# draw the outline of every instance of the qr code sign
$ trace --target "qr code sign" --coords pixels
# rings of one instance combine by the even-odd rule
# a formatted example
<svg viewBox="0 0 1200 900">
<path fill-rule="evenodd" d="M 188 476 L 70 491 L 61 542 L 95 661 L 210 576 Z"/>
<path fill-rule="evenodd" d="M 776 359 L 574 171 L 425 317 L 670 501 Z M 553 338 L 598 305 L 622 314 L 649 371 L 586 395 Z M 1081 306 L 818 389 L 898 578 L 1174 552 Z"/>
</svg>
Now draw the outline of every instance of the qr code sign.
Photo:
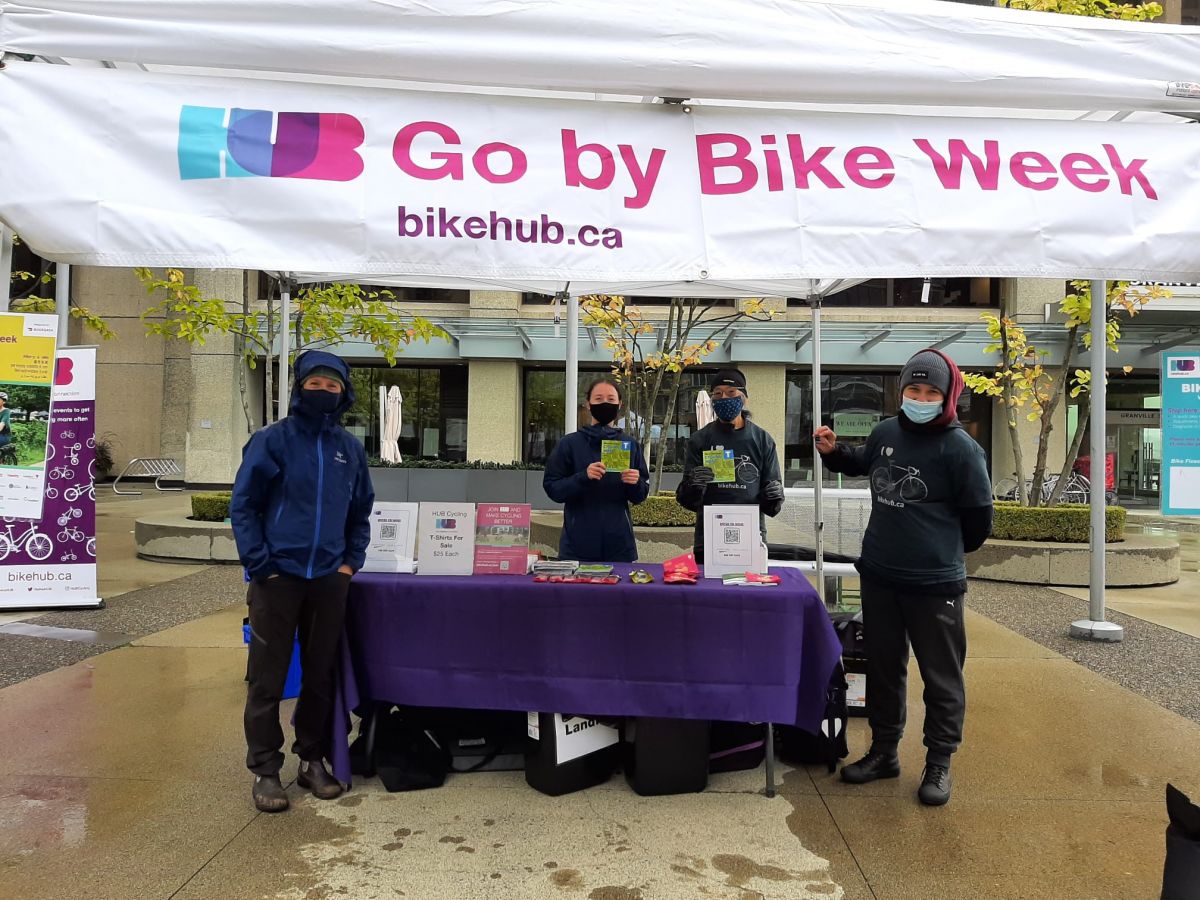
<svg viewBox="0 0 1200 900">
<path fill-rule="evenodd" d="M 741 529 L 736 527 L 726 527 L 723 529 L 724 535 L 724 543 L 729 544 L 738 544 L 741 540 Z"/>
<path fill-rule="evenodd" d="M 383 524 L 381 527 L 381 538 L 385 540 L 393 540 L 396 538 L 397 530 L 397 526 L 393 524 Z"/>
</svg>

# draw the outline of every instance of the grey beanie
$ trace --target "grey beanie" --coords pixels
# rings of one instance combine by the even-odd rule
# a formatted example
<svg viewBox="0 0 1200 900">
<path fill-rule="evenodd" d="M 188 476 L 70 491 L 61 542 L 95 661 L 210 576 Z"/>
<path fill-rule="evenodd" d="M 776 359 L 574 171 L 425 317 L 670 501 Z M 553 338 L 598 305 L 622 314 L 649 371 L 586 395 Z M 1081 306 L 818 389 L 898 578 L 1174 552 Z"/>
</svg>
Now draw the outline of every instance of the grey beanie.
<svg viewBox="0 0 1200 900">
<path fill-rule="evenodd" d="M 951 384 L 951 371 L 944 358 L 939 354 L 931 350 L 924 350 L 911 357 L 901 372 L 900 385 L 901 392 L 910 384 L 919 383 L 928 384 L 938 389 L 944 395 L 949 395 Z"/>
</svg>

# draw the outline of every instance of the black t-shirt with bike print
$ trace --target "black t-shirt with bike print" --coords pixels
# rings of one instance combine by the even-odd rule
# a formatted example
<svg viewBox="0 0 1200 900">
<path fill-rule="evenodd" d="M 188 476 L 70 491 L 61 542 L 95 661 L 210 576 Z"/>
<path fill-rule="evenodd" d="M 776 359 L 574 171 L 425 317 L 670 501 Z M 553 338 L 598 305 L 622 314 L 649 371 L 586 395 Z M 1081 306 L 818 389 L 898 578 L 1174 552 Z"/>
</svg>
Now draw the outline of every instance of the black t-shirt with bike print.
<svg viewBox="0 0 1200 900">
<path fill-rule="evenodd" d="M 864 536 L 859 569 L 864 575 L 891 582 L 928 585 L 963 581 L 966 575 L 960 510 L 989 506 L 993 500 L 984 449 L 956 423 L 945 430 L 925 434 L 904 429 L 896 417 L 877 424 L 863 446 L 852 448 L 842 444 L 824 459 L 830 471 L 869 476 L 873 510 Z"/>
</svg>

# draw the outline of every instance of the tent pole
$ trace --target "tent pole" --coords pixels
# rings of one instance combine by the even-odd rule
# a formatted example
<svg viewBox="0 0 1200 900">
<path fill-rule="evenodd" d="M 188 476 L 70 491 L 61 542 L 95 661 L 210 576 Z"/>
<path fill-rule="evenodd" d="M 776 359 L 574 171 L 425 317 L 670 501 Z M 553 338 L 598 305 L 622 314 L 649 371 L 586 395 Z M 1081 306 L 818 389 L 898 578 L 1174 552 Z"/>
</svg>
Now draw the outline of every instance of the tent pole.
<svg viewBox="0 0 1200 900">
<path fill-rule="evenodd" d="M 69 339 L 68 330 L 70 314 L 70 293 L 71 265 L 59 263 L 56 265 L 55 280 L 55 308 L 58 319 L 58 347 L 65 347 L 69 345 Z"/>
<path fill-rule="evenodd" d="M 280 339 L 279 352 L 278 405 L 277 419 L 281 419 L 288 414 L 290 389 L 289 380 L 290 331 L 292 279 L 281 273 L 280 280 L 280 299 L 281 303 L 279 335 Z"/>
<path fill-rule="evenodd" d="M 1091 310 L 1090 454 L 1091 458 L 1089 619 L 1074 621 L 1069 628 L 1072 637 L 1097 641 L 1118 642 L 1123 640 L 1124 632 L 1122 626 L 1106 621 L 1105 598 L 1106 567 L 1105 563 L 1106 461 L 1106 392 L 1107 312 L 1107 282 L 1095 279 L 1091 284 Z"/>
<path fill-rule="evenodd" d="M 579 363 L 578 356 L 579 334 L 579 297 L 570 293 L 567 297 L 567 313 L 565 401 L 565 433 L 569 434 L 577 430 L 578 426 L 577 416 L 579 401 L 577 396 Z"/>
<path fill-rule="evenodd" d="M 13 240 L 13 232 L 5 225 L 0 225 L 0 312 L 8 312 L 10 307 Z"/>
<path fill-rule="evenodd" d="M 815 567 L 816 589 L 823 603 L 826 602 L 823 559 L 823 469 L 821 457 L 813 444 Z M 812 417 L 814 430 L 822 425 L 821 378 L 821 298 L 819 294 L 809 296 L 808 300 L 812 316 Z"/>
</svg>

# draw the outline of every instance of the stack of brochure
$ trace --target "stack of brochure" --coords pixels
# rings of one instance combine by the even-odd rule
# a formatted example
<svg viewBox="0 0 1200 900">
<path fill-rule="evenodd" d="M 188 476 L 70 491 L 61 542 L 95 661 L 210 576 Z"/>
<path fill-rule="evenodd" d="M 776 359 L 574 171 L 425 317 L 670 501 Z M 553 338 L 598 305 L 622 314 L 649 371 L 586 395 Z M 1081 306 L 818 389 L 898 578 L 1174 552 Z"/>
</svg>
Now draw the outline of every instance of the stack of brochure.
<svg viewBox="0 0 1200 900">
<path fill-rule="evenodd" d="M 537 560 L 532 567 L 533 575 L 562 576 L 574 575 L 579 568 L 579 562 L 568 560 Z"/>
<path fill-rule="evenodd" d="M 613 566 L 606 564 L 586 564 L 578 566 L 577 574 L 581 576 L 594 577 L 604 577 L 612 574 Z"/>
<path fill-rule="evenodd" d="M 722 585 L 749 586 L 777 586 L 780 582 L 779 576 L 773 575 L 761 575 L 752 572 L 732 573 L 721 575 Z"/>
</svg>

